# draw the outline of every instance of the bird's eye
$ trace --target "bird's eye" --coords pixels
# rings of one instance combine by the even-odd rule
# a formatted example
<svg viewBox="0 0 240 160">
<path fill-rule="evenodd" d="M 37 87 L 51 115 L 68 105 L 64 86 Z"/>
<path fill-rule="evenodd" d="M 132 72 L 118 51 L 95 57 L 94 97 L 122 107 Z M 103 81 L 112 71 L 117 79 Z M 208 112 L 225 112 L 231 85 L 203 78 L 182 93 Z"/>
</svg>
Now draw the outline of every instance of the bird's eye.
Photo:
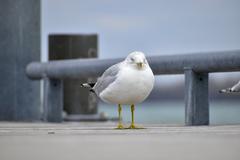
<svg viewBox="0 0 240 160">
<path fill-rule="evenodd" d="M 130 59 L 133 63 L 134 59 L 132 56 Z"/>
</svg>

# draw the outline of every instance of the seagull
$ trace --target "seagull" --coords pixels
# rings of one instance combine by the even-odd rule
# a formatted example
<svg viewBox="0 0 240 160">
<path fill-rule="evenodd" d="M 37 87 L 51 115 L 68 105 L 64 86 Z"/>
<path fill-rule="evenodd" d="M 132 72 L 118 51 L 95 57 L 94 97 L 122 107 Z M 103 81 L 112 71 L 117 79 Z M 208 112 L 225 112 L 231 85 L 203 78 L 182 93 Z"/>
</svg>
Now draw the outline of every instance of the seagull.
<svg viewBox="0 0 240 160">
<path fill-rule="evenodd" d="M 231 88 L 223 89 L 218 92 L 222 93 L 226 93 L 235 92 L 240 92 L 240 81 L 232 87 Z"/>
<path fill-rule="evenodd" d="M 91 92 L 93 92 L 102 100 L 107 103 L 116 104 L 118 105 L 118 115 L 119 121 L 116 129 L 124 129 L 122 121 L 122 105 L 129 105 L 131 108 L 131 124 L 127 129 L 135 129 L 142 128 L 136 126 L 134 122 L 134 116 L 135 104 L 138 104 L 144 101 L 148 96 L 152 90 L 154 85 L 154 75 L 143 52 L 136 51 L 129 54 L 123 61 L 112 66 L 107 69 L 97 81 L 96 83 L 83 83 L 81 87 L 89 88 Z"/>
</svg>

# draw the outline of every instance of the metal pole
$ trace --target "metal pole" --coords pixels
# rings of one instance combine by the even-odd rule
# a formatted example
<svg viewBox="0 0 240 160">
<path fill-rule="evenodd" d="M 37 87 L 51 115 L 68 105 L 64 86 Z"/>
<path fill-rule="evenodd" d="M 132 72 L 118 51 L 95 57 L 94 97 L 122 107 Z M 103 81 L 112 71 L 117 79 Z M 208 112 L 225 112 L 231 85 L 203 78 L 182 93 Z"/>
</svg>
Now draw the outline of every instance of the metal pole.
<svg viewBox="0 0 240 160">
<path fill-rule="evenodd" d="M 62 121 L 63 103 L 63 82 L 62 80 L 52 79 L 45 78 L 44 81 L 44 109 L 43 120 L 50 122 L 60 122 Z"/>
<path fill-rule="evenodd" d="M 208 125 L 209 123 L 209 107 L 208 88 L 208 73 L 198 73 L 194 72 L 191 68 L 185 68 L 185 124 L 189 126 L 190 125 Z"/>
<path fill-rule="evenodd" d="M 27 78 L 25 74 L 25 69 L 28 64 L 33 61 L 40 61 L 40 12 L 41 8 L 40 1 L 28 0 L 4 0 L 0 2 L 0 76 L 1 74 L 0 83 L 0 120 L 9 121 L 39 121 L 41 118 L 42 111 L 40 103 L 40 83 L 37 81 L 32 81 Z"/>
<path fill-rule="evenodd" d="M 149 63 L 155 75 L 166 74 L 184 74 L 184 67 L 191 67 L 195 71 L 199 73 L 224 72 L 240 71 L 240 50 L 235 51 L 215 52 L 210 53 L 194 54 L 181 55 L 161 56 L 156 56 L 148 57 Z M 34 63 L 29 64 L 26 70 L 28 76 L 33 79 L 40 79 L 46 75 L 51 78 L 57 78 L 61 79 L 68 78 L 96 77 L 100 76 L 108 67 L 124 59 L 101 59 L 103 60 L 95 59 L 77 59 L 79 60 L 74 60 L 54 61 L 46 63 L 32 62 Z"/>
</svg>

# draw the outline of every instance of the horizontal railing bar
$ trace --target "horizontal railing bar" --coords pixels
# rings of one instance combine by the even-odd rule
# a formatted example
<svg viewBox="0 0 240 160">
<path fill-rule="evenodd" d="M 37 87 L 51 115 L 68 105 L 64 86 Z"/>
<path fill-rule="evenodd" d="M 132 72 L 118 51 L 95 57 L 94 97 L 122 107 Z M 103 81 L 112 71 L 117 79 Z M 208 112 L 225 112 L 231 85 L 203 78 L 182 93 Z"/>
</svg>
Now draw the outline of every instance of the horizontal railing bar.
<svg viewBox="0 0 240 160">
<path fill-rule="evenodd" d="M 204 73 L 219 72 L 227 72 L 240 71 L 240 50 L 236 50 L 234 51 L 227 51 L 203 53 L 187 54 L 179 55 L 157 56 L 151 56 L 147 58 L 152 69 L 155 75 L 166 74 L 184 74 L 184 68 L 191 68 L 196 72 Z M 26 72 L 29 77 L 33 79 L 40 79 L 44 77 L 47 77 L 55 79 L 73 78 L 92 77 L 97 77 L 101 75 L 108 67 L 114 64 L 123 60 L 122 57 L 118 59 L 85 59 L 63 60 L 53 61 L 41 63 L 42 62 L 33 62 L 28 65 L 26 69 Z"/>
</svg>

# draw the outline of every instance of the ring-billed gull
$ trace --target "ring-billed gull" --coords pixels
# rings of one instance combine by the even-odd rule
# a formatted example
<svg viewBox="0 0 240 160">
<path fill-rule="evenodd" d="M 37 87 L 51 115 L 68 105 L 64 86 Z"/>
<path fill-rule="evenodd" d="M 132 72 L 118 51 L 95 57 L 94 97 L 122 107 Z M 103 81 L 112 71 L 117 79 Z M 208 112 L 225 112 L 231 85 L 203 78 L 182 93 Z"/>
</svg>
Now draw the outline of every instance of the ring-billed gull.
<svg viewBox="0 0 240 160">
<path fill-rule="evenodd" d="M 240 81 L 232 87 L 231 88 L 223 89 L 218 92 L 222 93 L 226 93 L 235 92 L 240 92 Z"/>
<path fill-rule="evenodd" d="M 144 53 L 136 51 L 129 54 L 124 61 L 116 64 L 107 69 L 97 81 L 96 83 L 86 83 L 82 84 L 83 87 L 87 87 L 105 102 L 109 103 L 118 104 L 118 110 L 119 122 L 117 128 L 120 129 L 124 128 L 122 122 L 122 117 L 121 113 L 122 109 L 121 105 L 131 105 L 132 120 L 131 124 L 128 128 L 132 129 L 137 128 L 134 123 L 134 116 L 135 104 L 141 103 L 143 101 L 147 98 L 153 88 L 154 82 L 154 76 L 152 71 L 145 57 Z"/>
</svg>

